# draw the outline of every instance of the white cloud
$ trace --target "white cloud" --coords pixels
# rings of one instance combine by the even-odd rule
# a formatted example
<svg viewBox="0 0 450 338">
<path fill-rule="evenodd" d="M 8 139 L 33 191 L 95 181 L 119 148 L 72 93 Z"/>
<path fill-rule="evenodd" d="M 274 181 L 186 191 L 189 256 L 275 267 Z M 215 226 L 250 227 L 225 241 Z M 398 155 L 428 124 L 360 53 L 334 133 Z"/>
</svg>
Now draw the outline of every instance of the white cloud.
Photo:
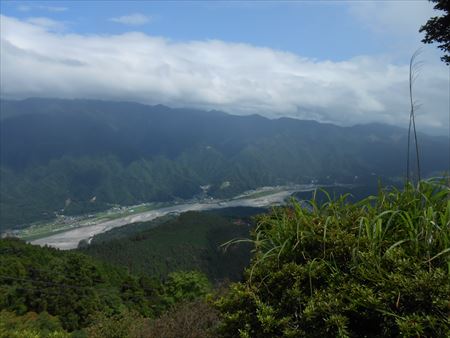
<svg viewBox="0 0 450 338">
<path fill-rule="evenodd" d="M 145 24 L 149 22 L 151 18 L 142 14 L 138 13 L 134 13 L 134 14 L 127 15 L 118 17 L 110 18 L 110 21 L 123 24 L 128 25 L 136 26 Z"/>
<path fill-rule="evenodd" d="M 44 17 L 33 17 L 25 19 L 27 22 L 37 26 L 39 26 L 46 29 L 56 31 L 61 31 L 65 29 L 65 25 L 63 22 L 54 20 Z"/>
<path fill-rule="evenodd" d="M 50 31 L 46 26 L 1 16 L 1 96 L 10 98 L 37 97 L 93 98 L 135 101 L 152 104 L 162 103 L 171 106 L 183 106 L 222 110 L 237 114 L 257 113 L 270 117 L 286 116 L 331 122 L 345 125 L 370 122 L 384 122 L 404 126 L 408 124 L 408 64 L 392 64 L 387 57 L 362 56 L 339 62 L 313 60 L 290 53 L 239 43 L 230 43 L 216 40 L 177 42 L 136 32 L 117 35 L 91 35 L 65 34 Z M 428 61 L 424 52 L 423 58 L 427 61 L 416 84 L 416 98 L 423 104 L 417 120 L 419 129 L 444 133 L 448 127 L 449 97 L 448 68 L 441 63 Z"/>
</svg>

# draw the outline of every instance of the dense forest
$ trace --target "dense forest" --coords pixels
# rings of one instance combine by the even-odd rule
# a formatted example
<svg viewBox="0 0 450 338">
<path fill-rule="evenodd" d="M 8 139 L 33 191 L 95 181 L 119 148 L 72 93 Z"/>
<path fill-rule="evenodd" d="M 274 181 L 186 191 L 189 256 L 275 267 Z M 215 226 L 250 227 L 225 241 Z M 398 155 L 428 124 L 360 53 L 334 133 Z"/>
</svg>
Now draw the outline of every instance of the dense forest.
<svg viewBox="0 0 450 338">
<path fill-rule="evenodd" d="M 224 210 L 223 215 L 187 213 L 157 225 L 139 224 L 137 233 L 128 227 L 97 237 L 92 247 L 70 252 L 33 246 L 16 239 L 0 240 L 0 337 L 274 337 L 446 337 L 450 332 L 448 297 L 450 293 L 449 247 L 450 243 L 450 188 L 442 181 L 422 181 L 417 186 L 407 185 L 401 189 L 390 187 L 379 190 L 378 194 L 355 202 L 349 201 L 346 194 L 334 197 L 324 192 L 321 198 L 292 203 L 255 216 L 249 241 L 252 251 L 251 261 L 242 278 L 230 284 L 213 283 L 200 271 L 185 272 L 165 270 L 157 253 L 158 249 L 170 258 L 180 258 L 180 252 L 164 247 L 181 248 L 181 242 L 172 235 L 176 228 L 189 249 L 181 252 L 185 257 L 182 265 L 172 265 L 174 269 L 198 267 L 198 248 L 217 242 L 207 242 L 208 228 L 218 236 L 214 239 L 220 241 L 237 232 L 244 222 L 228 222 L 237 211 Z M 213 254 L 213 247 L 206 251 L 213 255 L 212 264 L 228 264 Z M 162 272 L 158 276 L 148 266 L 153 259 Z M 132 254 L 137 256 L 131 263 L 122 259 Z M 236 240 L 227 244 L 238 247 L 244 243 Z M 214 278 L 214 270 L 205 269 Z M 192 236 L 182 227 L 192 229 Z M 85 253 L 102 258 L 96 260 Z"/>
<path fill-rule="evenodd" d="M 113 318 L 131 313 L 148 318 L 154 318 L 177 303 L 185 301 L 191 301 L 211 291 L 211 285 L 206 276 L 198 272 L 175 272 L 166 276 L 164 280 L 148 277 L 148 275 L 132 275 L 124 268 L 100 262 L 80 253 L 59 251 L 54 249 L 37 247 L 15 239 L 1 239 L 0 247 L 0 337 L 66 337 L 65 333 L 70 332 L 72 337 L 86 337 L 86 329 L 101 322 L 102 318 Z"/>
<path fill-rule="evenodd" d="M 168 316 L 167 312 L 175 309 L 184 313 L 194 306 L 208 312 L 205 318 L 210 317 L 217 321 L 215 311 L 201 298 L 224 283 L 241 280 L 250 260 L 250 245 L 234 245 L 225 250 L 221 244 L 237 238 L 248 238 L 252 226 L 252 216 L 267 211 L 260 208 L 237 207 L 218 210 L 211 212 L 187 212 L 179 216 L 169 215 L 153 221 L 125 226 L 96 236 L 90 245 L 81 243 L 80 250 L 69 252 L 27 244 L 17 239 L 5 239 L 0 241 L 0 337 L 25 337 L 35 335 L 39 337 L 76 337 L 95 336 L 104 337 L 106 329 L 102 323 L 108 326 L 112 320 L 115 326 L 112 332 L 117 330 L 117 323 L 127 324 L 131 317 L 142 319 L 142 327 L 138 325 L 133 328 L 126 327 L 120 332 L 140 330 L 153 333 L 166 327 L 160 323 L 167 321 L 157 317 Z"/>
<path fill-rule="evenodd" d="M 233 208 L 214 212 L 186 212 L 177 217 L 155 227 L 154 223 L 158 220 L 145 223 L 135 224 L 112 230 L 94 237 L 89 245 L 82 247 L 80 251 L 95 258 L 127 267 L 132 273 L 143 273 L 160 278 L 164 278 L 172 272 L 197 270 L 202 272 L 213 282 L 228 280 L 238 281 L 242 278 L 244 268 L 250 263 L 250 244 L 235 245 L 226 249 L 220 246 L 233 239 L 240 238 L 248 238 L 250 231 L 253 226 L 250 216 L 266 210 L 255 208 Z"/>
<path fill-rule="evenodd" d="M 203 192 L 200 186 L 209 186 L 207 195 L 215 197 L 229 197 L 246 190 L 268 185 L 295 183 L 310 183 L 313 179 L 323 183 L 342 182 L 364 184 L 376 177 L 400 177 L 404 171 L 407 130 L 385 125 L 374 124 L 345 127 L 286 118 L 271 120 L 257 115 L 235 116 L 216 111 L 209 112 L 189 109 L 173 109 L 163 106 L 150 106 L 134 103 L 85 100 L 28 99 L 20 101 L 1 100 L 0 119 L 0 180 L 0 225 L 3 229 L 22 226 L 35 220 L 53 218 L 56 213 L 73 214 L 84 213 L 107 208 L 114 204 L 128 205 L 151 201 L 164 201 L 190 198 Z M 446 169 L 447 161 L 441 154 L 448 153 L 448 138 L 420 135 L 423 174 L 429 175 Z"/>
</svg>

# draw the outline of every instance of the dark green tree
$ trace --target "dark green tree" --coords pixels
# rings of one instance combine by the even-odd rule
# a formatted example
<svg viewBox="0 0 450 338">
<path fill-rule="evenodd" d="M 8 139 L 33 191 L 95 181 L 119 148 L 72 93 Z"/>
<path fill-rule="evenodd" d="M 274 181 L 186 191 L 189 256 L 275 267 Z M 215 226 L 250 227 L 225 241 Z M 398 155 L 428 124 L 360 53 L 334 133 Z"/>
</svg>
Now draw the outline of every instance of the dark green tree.
<svg viewBox="0 0 450 338">
<path fill-rule="evenodd" d="M 437 4 L 434 7 L 435 10 L 439 10 L 445 12 L 442 15 L 433 17 L 428 20 L 425 25 L 420 28 L 419 32 L 425 32 L 425 36 L 422 42 L 429 44 L 435 42 L 439 43 L 438 48 L 444 51 L 444 55 L 440 59 L 450 66 L 450 0 L 429 0 Z"/>
<path fill-rule="evenodd" d="M 187 272 L 179 271 L 169 274 L 164 284 L 163 301 L 169 306 L 184 301 L 192 301 L 207 295 L 211 290 L 211 284 L 205 275 L 199 272 L 193 271 Z"/>
</svg>

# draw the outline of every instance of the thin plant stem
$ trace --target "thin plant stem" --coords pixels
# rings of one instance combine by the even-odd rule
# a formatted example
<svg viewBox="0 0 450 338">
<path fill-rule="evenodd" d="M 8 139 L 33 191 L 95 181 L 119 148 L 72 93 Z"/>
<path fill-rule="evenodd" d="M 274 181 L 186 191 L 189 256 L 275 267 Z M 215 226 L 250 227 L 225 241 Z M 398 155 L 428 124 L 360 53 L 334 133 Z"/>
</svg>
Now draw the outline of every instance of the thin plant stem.
<svg viewBox="0 0 450 338">
<path fill-rule="evenodd" d="M 421 63 L 417 63 L 416 60 L 417 56 L 420 54 L 421 50 L 419 48 L 412 56 L 410 60 L 409 71 L 409 83 L 410 105 L 410 115 L 408 131 L 407 159 L 407 182 L 411 181 L 410 180 L 410 154 L 411 132 L 411 126 L 413 129 L 416 157 L 418 183 L 421 179 L 420 160 L 419 155 L 419 149 L 417 137 L 416 123 L 415 122 L 416 105 L 413 98 L 413 85 L 418 73 Z"/>
</svg>

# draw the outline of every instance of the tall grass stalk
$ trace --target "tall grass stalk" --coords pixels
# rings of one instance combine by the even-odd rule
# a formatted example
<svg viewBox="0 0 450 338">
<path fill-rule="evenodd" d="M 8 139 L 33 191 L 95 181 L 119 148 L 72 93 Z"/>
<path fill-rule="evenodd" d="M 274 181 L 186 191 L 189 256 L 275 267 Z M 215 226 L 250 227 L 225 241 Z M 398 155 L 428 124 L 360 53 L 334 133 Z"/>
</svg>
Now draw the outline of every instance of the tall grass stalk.
<svg viewBox="0 0 450 338">
<path fill-rule="evenodd" d="M 414 83 L 418 76 L 421 67 L 424 63 L 416 61 L 417 57 L 421 54 L 421 49 L 418 49 L 412 56 L 410 60 L 409 69 L 409 85 L 410 107 L 408 134 L 407 157 L 407 182 L 411 181 L 410 180 L 410 154 L 411 132 L 411 127 L 413 128 L 414 140 L 416 154 L 417 174 L 418 178 L 418 182 L 420 182 L 421 178 L 420 164 L 419 151 L 416 128 L 415 118 L 416 112 L 419 106 L 413 97 L 413 89 Z"/>
<path fill-rule="evenodd" d="M 420 181 L 416 186 L 409 182 L 402 190 L 395 188 L 381 189 L 378 195 L 369 197 L 356 203 L 348 203 L 345 195 L 333 200 L 329 196 L 329 202 L 319 205 L 314 198 L 308 203 L 311 207 L 304 208 L 299 202 L 292 200 L 290 206 L 286 208 L 275 209 L 273 213 L 260 217 L 251 239 L 229 241 L 226 245 L 243 241 L 252 242 L 254 246 L 254 267 L 267 260 L 275 259 L 278 263 L 294 260 L 310 261 L 314 259 L 329 260 L 332 254 L 327 245 L 341 236 L 349 236 L 349 244 L 354 244 L 352 259 L 357 260 L 360 255 L 368 253 L 381 257 L 394 250 L 400 248 L 412 255 L 420 258 L 424 264 L 441 264 L 450 257 L 450 201 L 447 197 L 450 191 L 445 181 Z"/>
<path fill-rule="evenodd" d="M 445 181 L 427 180 L 415 184 L 408 182 L 403 189 L 390 188 L 380 189 L 378 195 L 350 204 L 344 195 L 319 204 L 315 198 L 308 202 L 293 202 L 259 218 L 251 239 L 255 245 L 253 259 L 243 282 L 232 285 L 229 294 L 218 302 L 222 315 L 223 331 L 228 333 L 225 337 L 373 337 L 447 337 L 449 332 L 450 256 L 450 188 Z"/>
</svg>

